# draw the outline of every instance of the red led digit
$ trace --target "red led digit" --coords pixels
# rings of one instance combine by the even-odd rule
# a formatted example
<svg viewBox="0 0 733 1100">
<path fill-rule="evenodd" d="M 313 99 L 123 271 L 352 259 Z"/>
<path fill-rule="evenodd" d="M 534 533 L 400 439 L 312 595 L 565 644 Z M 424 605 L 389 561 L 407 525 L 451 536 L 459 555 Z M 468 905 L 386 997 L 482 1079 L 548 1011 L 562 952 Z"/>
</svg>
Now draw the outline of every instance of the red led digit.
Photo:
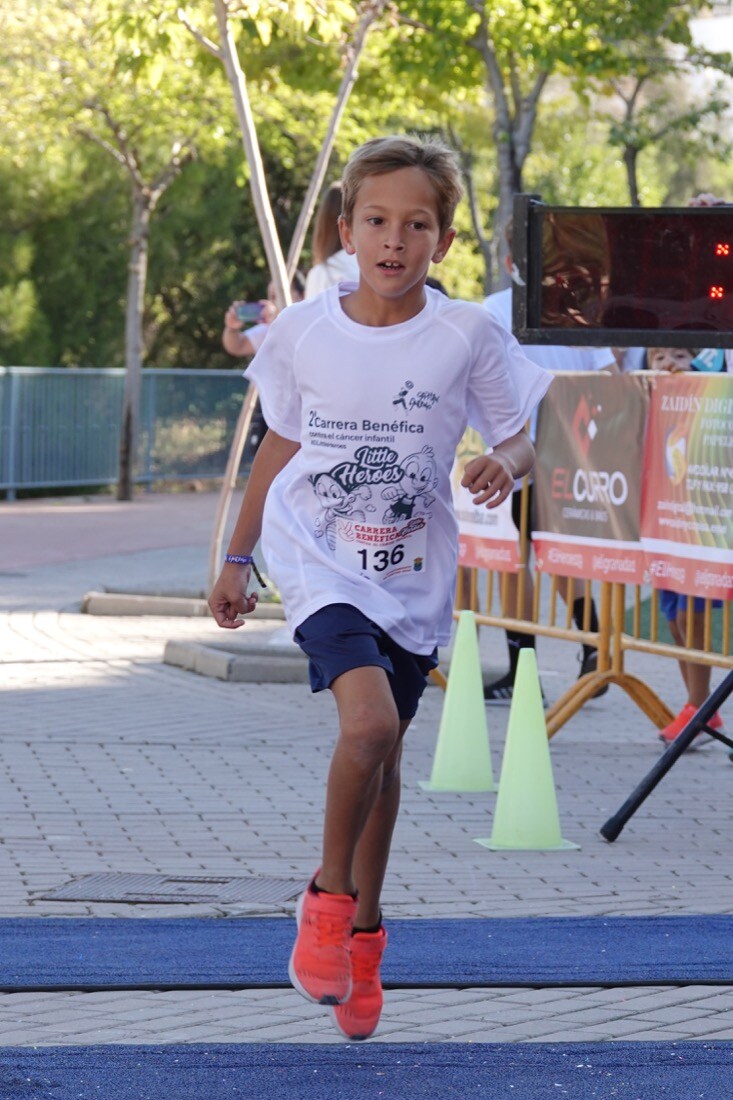
<svg viewBox="0 0 733 1100">
<path fill-rule="evenodd" d="M 722 286 L 714 285 L 709 288 L 709 298 L 718 300 L 723 298 L 724 294 L 724 290 Z"/>
<path fill-rule="evenodd" d="M 718 242 L 715 247 L 715 256 L 730 256 L 730 243 Z"/>
</svg>

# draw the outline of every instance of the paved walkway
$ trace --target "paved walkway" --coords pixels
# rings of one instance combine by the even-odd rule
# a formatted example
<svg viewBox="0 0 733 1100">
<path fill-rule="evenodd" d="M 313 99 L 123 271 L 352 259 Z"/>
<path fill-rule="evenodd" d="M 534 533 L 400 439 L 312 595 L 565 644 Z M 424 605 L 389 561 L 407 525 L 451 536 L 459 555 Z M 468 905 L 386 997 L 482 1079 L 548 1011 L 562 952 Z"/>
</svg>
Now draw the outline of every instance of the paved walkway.
<svg viewBox="0 0 733 1100">
<path fill-rule="evenodd" d="M 148 905 L 43 901 L 45 892 L 92 871 L 308 876 L 317 861 L 324 781 L 334 730 L 332 701 L 297 684 L 219 682 L 162 663 L 168 640 L 222 644 L 222 633 L 207 619 L 91 616 L 78 613 L 85 592 L 105 585 L 130 591 L 199 591 L 204 584 L 215 497 L 183 493 L 121 505 L 109 501 L 0 504 L 0 864 L 0 916 L 217 916 L 292 913 L 292 906 Z M 660 751 L 651 725 L 617 688 L 586 707 L 552 741 L 552 758 L 564 837 L 580 845 L 579 851 L 494 853 L 473 843 L 490 833 L 494 795 L 426 794 L 417 783 L 429 777 L 443 695 L 430 687 L 408 739 L 403 804 L 384 901 L 387 918 L 408 917 L 729 913 L 733 907 L 729 809 L 733 767 L 722 748 L 712 744 L 680 761 L 612 846 L 599 837 L 599 828 L 651 766 Z M 733 1038 L 733 989 L 701 987 L 389 991 L 377 1041 L 493 1041 Z M 290 991 L 18 994 L 0 996 L 1 1045 L 200 1042 L 339 1042 L 322 1012 Z M 542 682 L 551 701 L 576 674 L 575 656 L 567 645 L 544 640 L 538 649 Z M 638 655 L 630 666 L 675 707 L 683 700 L 676 665 Z M 499 769 L 508 711 L 494 708 L 488 713 L 495 774 Z M 276 621 L 257 621 L 237 633 L 239 646 L 258 645 L 283 627 Z M 483 658 L 499 667 L 504 662 L 501 634 L 484 631 Z"/>
</svg>

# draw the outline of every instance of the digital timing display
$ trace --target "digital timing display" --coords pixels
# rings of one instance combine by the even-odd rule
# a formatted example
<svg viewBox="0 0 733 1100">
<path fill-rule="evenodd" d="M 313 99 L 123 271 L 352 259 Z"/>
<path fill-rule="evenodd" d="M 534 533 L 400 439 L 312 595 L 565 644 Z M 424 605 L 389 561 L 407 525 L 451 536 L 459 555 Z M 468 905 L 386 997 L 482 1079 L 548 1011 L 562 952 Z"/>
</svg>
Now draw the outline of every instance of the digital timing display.
<svg viewBox="0 0 733 1100">
<path fill-rule="evenodd" d="M 521 241 L 525 252 L 519 267 L 526 287 L 523 294 L 527 342 L 655 344 L 662 338 L 671 345 L 708 346 L 733 346 L 733 206 L 657 209 L 621 208 L 601 209 L 551 207 L 529 200 Z"/>
<path fill-rule="evenodd" d="M 724 330 L 733 328 L 733 227 L 729 218 L 711 210 L 706 217 L 680 215 L 667 219 L 642 213 L 607 214 L 549 213 L 544 219 L 541 323 L 565 326 L 586 325 L 617 328 Z"/>
</svg>

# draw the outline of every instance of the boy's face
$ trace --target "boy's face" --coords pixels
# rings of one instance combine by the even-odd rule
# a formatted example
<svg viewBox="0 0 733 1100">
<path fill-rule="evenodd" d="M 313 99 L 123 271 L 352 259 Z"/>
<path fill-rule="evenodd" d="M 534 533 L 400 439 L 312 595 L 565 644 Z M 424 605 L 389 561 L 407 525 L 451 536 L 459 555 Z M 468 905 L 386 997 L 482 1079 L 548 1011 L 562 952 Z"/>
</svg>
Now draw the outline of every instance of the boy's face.
<svg viewBox="0 0 733 1100">
<path fill-rule="evenodd" d="M 691 364 L 695 354 L 690 349 L 678 348 L 650 348 L 648 352 L 648 369 L 675 373 L 691 370 Z"/>
<path fill-rule="evenodd" d="M 340 221 L 341 238 L 346 251 L 357 256 L 362 283 L 380 298 L 399 299 L 416 290 L 421 293 L 431 262 L 441 262 L 456 235 L 452 228 L 441 234 L 437 198 L 431 180 L 421 168 L 407 167 L 390 172 L 366 177 L 359 187 L 351 223 Z"/>
</svg>

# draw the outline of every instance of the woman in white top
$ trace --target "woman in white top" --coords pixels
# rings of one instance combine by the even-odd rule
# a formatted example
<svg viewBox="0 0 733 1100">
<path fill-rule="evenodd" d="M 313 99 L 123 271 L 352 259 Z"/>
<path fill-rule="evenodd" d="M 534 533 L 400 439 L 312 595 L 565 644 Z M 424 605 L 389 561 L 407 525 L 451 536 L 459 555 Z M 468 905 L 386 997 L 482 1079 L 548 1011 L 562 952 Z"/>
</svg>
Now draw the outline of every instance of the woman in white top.
<svg viewBox="0 0 733 1100">
<path fill-rule="evenodd" d="M 342 248 L 338 227 L 338 220 L 341 213 L 341 199 L 342 186 L 339 180 L 331 185 L 321 201 L 314 225 L 312 246 L 314 263 L 306 277 L 305 298 L 309 299 L 341 281 L 358 281 L 359 275 L 356 257 L 348 253 Z"/>
</svg>

